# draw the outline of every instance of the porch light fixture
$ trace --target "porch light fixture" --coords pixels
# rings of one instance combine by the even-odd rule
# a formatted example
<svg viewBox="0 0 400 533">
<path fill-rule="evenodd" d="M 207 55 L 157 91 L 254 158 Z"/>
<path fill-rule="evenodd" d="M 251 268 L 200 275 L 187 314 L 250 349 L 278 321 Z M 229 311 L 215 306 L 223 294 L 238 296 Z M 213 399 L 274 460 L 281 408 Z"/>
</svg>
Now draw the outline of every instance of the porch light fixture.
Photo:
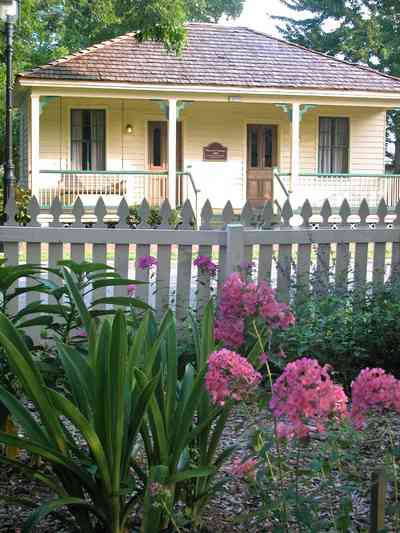
<svg viewBox="0 0 400 533">
<path fill-rule="evenodd" d="M 15 197 L 15 190 L 16 180 L 14 172 L 13 157 L 13 139 L 12 135 L 13 127 L 13 46 L 15 25 L 19 14 L 19 0 L 0 0 L 0 18 L 5 24 L 4 32 L 5 34 L 5 56 L 6 72 L 5 125 L 5 149 L 4 172 L 4 189 L 3 200 L 5 209 L 9 197 Z"/>
<path fill-rule="evenodd" d="M 134 130 L 133 131 L 133 126 L 131 124 L 127 124 L 126 127 L 126 134 L 131 135 L 132 135 Z"/>
</svg>

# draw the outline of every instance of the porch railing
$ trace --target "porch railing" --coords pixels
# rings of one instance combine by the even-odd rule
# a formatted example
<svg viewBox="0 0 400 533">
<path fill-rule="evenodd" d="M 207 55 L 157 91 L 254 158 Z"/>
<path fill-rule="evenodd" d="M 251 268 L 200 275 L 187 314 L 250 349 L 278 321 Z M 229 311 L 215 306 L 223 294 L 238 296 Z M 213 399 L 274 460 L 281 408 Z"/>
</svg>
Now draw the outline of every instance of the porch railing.
<svg viewBox="0 0 400 533">
<path fill-rule="evenodd" d="M 121 197 L 125 197 L 130 205 L 140 203 L 145 197 L 153 206 L 160 206 L 168 196 L 168 172 L 138 171 L 92 171 L 58 170 L 41 170 L 39 183 L 33 183 L 33 192 L 37 197 L 41 208 L 49 208 L 56 197 L 60 199 L 64 207 L 71 208 L 79 196 L 86 207 L 94 207 L 101 196 L 108 207 L 115 207 L 119 205 Z M 190 172 L 177 172 L 176 181 L 176 204 L 181 205 L 190 195 L 196 203 L 198 192 Z"/>
<path fill-rule="evenodd" d="M 291 200 L 294 207 L 300 207 L 307 198 L 313 207 L 320 207 L 327 198 L 333 208 L 339 208 L 345 198 L 352 207 L 358 206 L 362 200 L 366 199 L 369 205 L 373 209 L 377 207 L 382 197 L 389 208 L 394 208 L 400 200 L 400 174 L 385 174 L 364 172 L 362 173 L 300 173 L 298 181 L 292 183 Z M 281 173 L 276 169 L 276 174 L 283 183 L 289 183 L 290 173 Z"/>
</svg>

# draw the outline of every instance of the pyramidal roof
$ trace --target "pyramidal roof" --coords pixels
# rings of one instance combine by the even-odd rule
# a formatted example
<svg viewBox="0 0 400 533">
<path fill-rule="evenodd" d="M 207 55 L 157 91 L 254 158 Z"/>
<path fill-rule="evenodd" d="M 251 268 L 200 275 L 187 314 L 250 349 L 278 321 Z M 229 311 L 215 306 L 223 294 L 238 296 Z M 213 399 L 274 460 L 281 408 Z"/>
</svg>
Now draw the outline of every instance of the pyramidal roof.
<svg viewBox="0 0 400 533">
<path fill-rule="evenodd" d="M 254 88 L 279 88 L 400 92 L 400 79 L 387 75 L 366 67 L 349 63 L 247 28 L 206 23 L 188 23 L 187 28 L 187 43 L 181 55 L 167 51 L 162 43 L 151 41 L 138 42 L 133 32 L 104 42 L 62 59 L 20 74 L 21 79 L 104 81 L 137 84 L 203 86 Z"/>
</svg>

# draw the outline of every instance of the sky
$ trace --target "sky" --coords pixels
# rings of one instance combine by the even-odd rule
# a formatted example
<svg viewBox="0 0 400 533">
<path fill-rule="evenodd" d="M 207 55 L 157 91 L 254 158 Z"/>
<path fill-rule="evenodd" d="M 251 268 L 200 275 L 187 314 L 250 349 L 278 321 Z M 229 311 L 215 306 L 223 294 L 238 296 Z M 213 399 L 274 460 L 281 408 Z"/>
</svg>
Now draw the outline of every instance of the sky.
<svg viewBox="0 0 400 533">
<path fill-rule="evenodd" d="M 240 18 L 228 21 L 224 20 L 220 20 L 222 24 L 245 26 L 278 37 L 279 33 L 276 28 L 277 21 L 271 20 L 271 15 L 275 15 L 284 16 L 288 15 L 294 18 L 297 14 L 290 10 L 281 3 L 280 0 L 246 0 L 244 6 L 243 12 Z"/>
</svg>

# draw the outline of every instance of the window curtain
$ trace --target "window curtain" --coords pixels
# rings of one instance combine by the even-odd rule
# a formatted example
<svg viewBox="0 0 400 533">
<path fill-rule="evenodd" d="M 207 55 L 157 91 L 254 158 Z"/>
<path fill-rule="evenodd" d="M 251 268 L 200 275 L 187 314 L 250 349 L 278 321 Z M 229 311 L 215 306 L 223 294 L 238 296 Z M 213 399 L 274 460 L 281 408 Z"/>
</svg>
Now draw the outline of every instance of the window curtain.
<svg viewBox="0 0 400 533">
<path fill-rule="evenodd" d="M 82 170 L 82 162 L 83 158 L 82 149 L 82 110 L 72 110 L 71 113 L 71 164 L 72 170 Z"/>
<path fill-rule="evenodd" d="M 333 134 L 332 164 L 332 173 L 348 173 L 348 157 L 349 135 L 349 127 L 347 118 L 339 118 L 335 120 Z"/>
<path fill-rule="evenodd" d="M 331 173 L 332 147 L 331 143 L 332 137 L 332 123 L 331 119 L 327 118 L 320 118 L 319 125 L 319 172 L 324 173 Z"/>
<path fill-rule="evenodd" d="M 91 112 L 91 154 L 92 170 L 105 170 L 105 111 L 101 110 L 95 110 Z"/>
<path fill-rule="evenodd" d="M 319 172 L 324 173 L 347 173 L 349 167 L 348 163 L 349 147 L 349 122 L 348 118 L 325 118 L 320 118 L 319 125 Z"/>
</svg>

